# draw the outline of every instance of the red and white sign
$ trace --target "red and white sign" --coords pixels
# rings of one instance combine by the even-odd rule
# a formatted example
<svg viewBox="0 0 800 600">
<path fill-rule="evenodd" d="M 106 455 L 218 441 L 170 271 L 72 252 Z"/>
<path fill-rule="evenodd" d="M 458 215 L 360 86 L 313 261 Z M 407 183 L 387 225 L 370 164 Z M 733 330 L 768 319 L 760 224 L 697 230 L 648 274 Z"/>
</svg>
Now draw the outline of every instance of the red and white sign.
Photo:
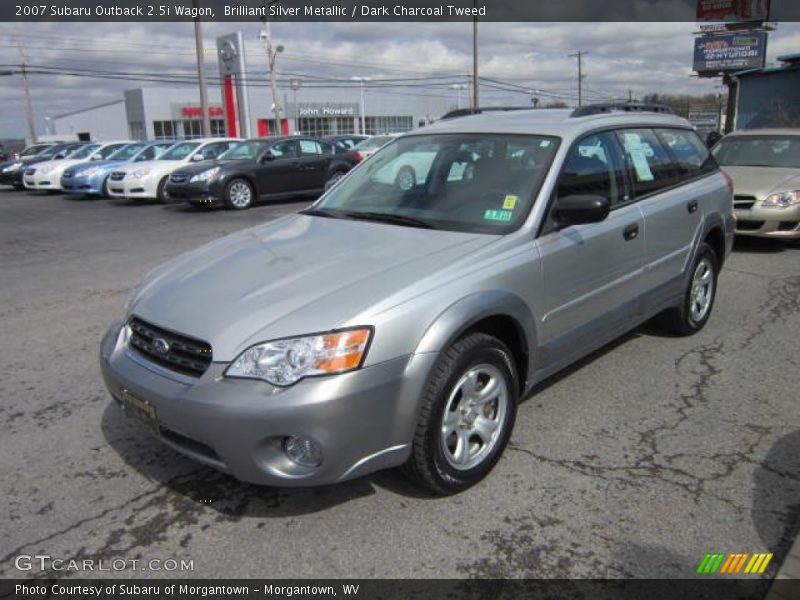
<svg viewBox="0 0 800 600">
<path fill-rule="evenodd" d="M 696 16 L 698 21 L 765 21 L 768 17 L 771 0 L 697 0 L 697 7 Z"/>
<path fill-rule="evenodd" d="M 202 107 L 196 106 L 184 106 L 186 107 L 181 107 L 180 112 L 182 116 L 190 118 L 202 118 Z M 210 117 L 221 117 L 225 114 L 222 106 L 209 106 L 208 113 Z"/>
</svg>

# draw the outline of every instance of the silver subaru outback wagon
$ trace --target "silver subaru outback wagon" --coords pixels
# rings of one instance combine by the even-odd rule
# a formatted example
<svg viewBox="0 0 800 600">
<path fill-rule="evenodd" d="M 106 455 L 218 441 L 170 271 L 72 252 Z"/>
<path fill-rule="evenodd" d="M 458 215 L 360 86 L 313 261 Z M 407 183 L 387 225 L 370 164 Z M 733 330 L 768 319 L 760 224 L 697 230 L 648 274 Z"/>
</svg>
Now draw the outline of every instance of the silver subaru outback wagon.
<svg viewBox="0 0 800 600">
<path fill-rule="evenodd" d="M 338 482 L 400 465 L 411 478 L 438 495 L 459 492 L 481 480 L 499 460 L 511 434 L 519 401 L 536 383 L 656 315 L 676 334 L 692 334 L 705 326 L 714 304 L 718 274 L 733 243 L 732 187 L 687 121 L 646 106 L 632 112 L 605 107 L 575 111 L 535 110 L 492 112 L 446 120 L 396 139 L 352 171 L 309 208 L 216 241 L 177 257 L 152 271 L 131 294 L 122 319 L 110 328 L 101 345 L 101 363 L 106 386 L 122 408 L 173 449 L 245 481 L 278 486 L 307 486 Z"/>
</svg>

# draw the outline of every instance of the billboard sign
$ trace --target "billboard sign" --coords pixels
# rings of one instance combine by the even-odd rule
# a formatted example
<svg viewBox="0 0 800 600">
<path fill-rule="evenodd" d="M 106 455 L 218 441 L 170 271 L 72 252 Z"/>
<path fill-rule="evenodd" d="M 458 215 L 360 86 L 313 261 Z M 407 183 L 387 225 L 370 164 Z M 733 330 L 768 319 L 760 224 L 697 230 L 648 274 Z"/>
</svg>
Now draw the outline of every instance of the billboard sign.
<svg viewBox="0 0 800 600">
<path fill-rule="evenodd" d="M 698 21 L 763 21 L 768 19 L 770 0 L 697 0 L 696 17 Z"/>
<path fill-rule="evenodd" d="M 710 74 L 731 71 L 737 71 L 763 67 L 765 63 L 767 34 L 761 31 L 702 36 L 695 38 L 693 69 L 700 74 Z"/>
</svg>

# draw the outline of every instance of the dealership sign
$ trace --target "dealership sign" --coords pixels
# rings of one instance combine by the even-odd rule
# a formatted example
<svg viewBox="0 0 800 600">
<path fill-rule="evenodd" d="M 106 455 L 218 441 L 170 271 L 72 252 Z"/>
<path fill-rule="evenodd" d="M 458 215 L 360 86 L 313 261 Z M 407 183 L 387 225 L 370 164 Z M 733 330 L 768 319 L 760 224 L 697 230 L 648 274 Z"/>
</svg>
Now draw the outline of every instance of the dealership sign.
<svg viewBox="0 0 800 600">
<path fill-rule="evenodd" d="M 695 39 L 693 68 L 697 73 L 706 74 L 760 68 L 764 66 L 766 51 L 766 43 L 767 37 L 765 32 L 758 31 L 752 32 L 702 36 Z"/>
<path fill-rule="evenodd" d="M 762 21 L 767 20 L 769 14 L 770 0 L 697 0 L 696 16 L 698 21 Z"/>
<path fill-rule="evenodd" d="M 202 118 L 202 107 L 198 106 L 184 106 L 180 108 L 180 116 L 197 119 Z M 222 117 L 224 114 L 224 110 L 222 106 L 209 106 L 208 111 L 210 117 Z"/>
<path fill-rule="evenodd" d="M 315 103 L 302 103 L 296 106 L 296 117 L 354 117 L 358 112 L 358 105 L 349 103 L 331 103 L 327 104 Z"/>
</svg>

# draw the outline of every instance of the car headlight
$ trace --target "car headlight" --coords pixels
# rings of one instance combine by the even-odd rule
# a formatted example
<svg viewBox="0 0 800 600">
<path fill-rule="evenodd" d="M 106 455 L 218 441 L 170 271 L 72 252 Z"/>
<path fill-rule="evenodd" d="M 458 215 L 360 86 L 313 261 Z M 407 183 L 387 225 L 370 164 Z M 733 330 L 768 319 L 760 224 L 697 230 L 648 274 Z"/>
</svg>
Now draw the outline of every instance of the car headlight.
<svg viewBox="0 0 800 600">
<path fill-rule="evenodd" d="M 48 165 L 42 167 L 38 169 L 39 174 L 46 174 L 54 170 L 57 167 L 54 165 Z"/>
<path fill-rule="evenodd" d="M 146 177 L 153 170 L 150 168 L 144 168 L 133 171 L 131 174 L 131 178 L 136 179 L 140 179 Z"/>
<path fill-rule="evenodd" d="M 225 377 L 261 379 L 277 386 L 290 386 L 305 377 L 341 373 L 357 369 L 362 365 L 372 333 L 371 328 L 362 327 L 330 333 L 277 340 L 255 345 L 242 352 L 225 371 Z"/>
<path fill-rule="evenodd" d="M 208 181 L 216 177 L 220 170 L 220 167 L 213 167 L 215 168 L 208 169 L 198 174 L 191 177 L 190 182 L 203 182 Z"/>
<path fill-rule="evenodd" d="M 76 174 L 76 176 L 81 177 L 90 177 L 95 175 L 102 170 L 100 167 L 91 167 L 81 171 Z"/>
<path fill-rule="evenodd" d="M 18 162 L 3 168 L 2 171 L 4 173 L 15 171 L 22 167 L 24 163 Z"/>
<path fill-rule="evenodd" d="M 774 193 L 770 195 L 762 202 L 762 206 L 768 208 L 786 208 L 796 204 L 800 204 L 800 190 L 794 190 L 796 191 Z"/>
</svg>

